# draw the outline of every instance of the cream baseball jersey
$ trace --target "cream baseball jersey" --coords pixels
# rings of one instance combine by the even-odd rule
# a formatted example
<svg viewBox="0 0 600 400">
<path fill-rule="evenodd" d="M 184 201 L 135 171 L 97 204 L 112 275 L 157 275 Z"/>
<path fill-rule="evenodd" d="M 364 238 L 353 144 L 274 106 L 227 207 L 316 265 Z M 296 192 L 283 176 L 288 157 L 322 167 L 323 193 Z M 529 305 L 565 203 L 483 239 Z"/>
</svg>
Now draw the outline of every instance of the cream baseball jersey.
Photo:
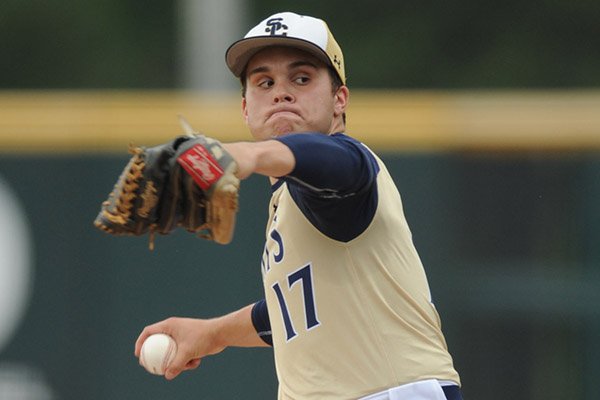
<svg viewBox="0 0 600 400">
<path fill-rule="evenodd" d="M 300 172 L 281 179 L 273 186 L 266 232 L 266 243 L 261 264 L 266 302 L 279 384 L 279 399 L 353 399 L 403 384 L 431 378 L 460 383 L 442 333 L 439 316 L 432 302 L 427 279 L 404 215 L 400 195 L 384 164 L 366 146 L 342 134 L 326 135 L 301 134 L 280 139 L 296 154 L 297 169 L 303 169 L 304 158 L 318 159 L 320 142 L 324 143 L 322 149 L 334 149 L 316 167 L 345 181 L 341 188 L 326 179 L 311 183 Z M 335 169 L 348 163 L 341 160 L 336 166 L 336 150 L 350 152 L 357 166 L 347 174 Z M 307 149 L 316 149 L 306 157 L 300 154 Z"/>
</svg>

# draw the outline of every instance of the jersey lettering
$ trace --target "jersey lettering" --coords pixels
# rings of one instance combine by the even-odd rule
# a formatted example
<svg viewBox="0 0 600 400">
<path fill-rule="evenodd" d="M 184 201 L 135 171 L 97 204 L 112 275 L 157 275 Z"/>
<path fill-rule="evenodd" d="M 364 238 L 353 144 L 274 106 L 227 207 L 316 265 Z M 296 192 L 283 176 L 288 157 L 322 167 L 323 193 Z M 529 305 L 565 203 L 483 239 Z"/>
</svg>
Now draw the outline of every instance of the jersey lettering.
<svg viewBox="0 0 600 400">
<path fill-rule="evenodd" d="M 273 231 L 272 229 L 270 236 L 277 244 L 279 249 L 278 253 L 273 255 L 274 257 L 274 261 L 279 264 L 282 260 L 284 255 L 284 249 L 282 237 L 276 229 L 274 229 Z"/>
<path fill-rule="evenodd" d="M 269 253 L 268 249 L 265 245 L 265 247 L 262 260 L 261 261 L 261 267 L 263 271 L 265 274 L 270 270 L 270 266 Z"/>
<path fill-rule="evenodd" d="M 304 310 L 305 324 L 306 330 L 310 330 L 321 324 L 320 323 L 317 316 L 316 305 L 314 294 L 312 276 L 312 264 L 307 265 L 288 275 L 287 280 L 288 295 L 292 295 L 293 286 L 299 281 L 301 282 Z M 276 294 L 279 303 L 286 332 L 286 340 L 288 342 L 298 335 L 293 325 L 286 302 L 285 297 L 278 282 L 276 282 L 272 287 Z"/>
</svg>

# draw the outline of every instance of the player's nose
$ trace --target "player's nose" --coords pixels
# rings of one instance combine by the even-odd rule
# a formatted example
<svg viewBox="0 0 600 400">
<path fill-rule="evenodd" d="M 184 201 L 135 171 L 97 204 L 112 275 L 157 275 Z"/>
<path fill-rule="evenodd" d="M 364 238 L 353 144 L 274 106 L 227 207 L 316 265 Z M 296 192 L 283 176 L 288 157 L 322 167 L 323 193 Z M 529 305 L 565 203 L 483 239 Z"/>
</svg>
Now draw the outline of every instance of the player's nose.
<svg viewBox="0 0 600 400">
<path fill-rule="evenodd" d="M 295 98 L 290 89 L 287 85 L 281 84 L 277 84 L 273 93 L 273 101 L 275 104 L 280 103 L 291 103 L 295 101 Z"/>
</svg>

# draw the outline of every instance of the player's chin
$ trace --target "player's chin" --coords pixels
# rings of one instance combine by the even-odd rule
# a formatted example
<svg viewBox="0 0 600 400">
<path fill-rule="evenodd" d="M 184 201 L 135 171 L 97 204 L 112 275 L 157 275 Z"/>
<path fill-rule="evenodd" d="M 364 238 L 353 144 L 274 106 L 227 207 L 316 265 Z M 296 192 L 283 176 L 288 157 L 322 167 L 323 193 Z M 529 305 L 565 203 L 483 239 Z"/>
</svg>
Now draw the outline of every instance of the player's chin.
<svg viewBox="0 0 600 400">
<path fill-rule="evenodd" d="M 270 124 L 266 124 L 259 129 L 251 130 L 253 136 L 256 141 L 260 141 L 272 139 L 284 136 L 293 133 L 305 132 L 307 130 L 303 126 L 303 124 L 299 124 L 279 121 L 281 123 Z"/>
<path fill-rule="evenodd" d="M 286 135 L 292 133 L 301 132 L 305 131 L 305 123 L 295 114 L 285 117 L 281 116 L 277 117 L 272 117 L 268 122 L 266 126 L 270 132 L 270 137 L 277 137 Z"/>
<path fill-rule="evenodd" d="M 301 124 L 297 124 L 289 123 L 287 124 L 280 124 L 275 126 L 272 130 L 272 137 L 281 137 L 290 134 L 295 133 L 306 132 L 308 129 Z"/>
</svg>

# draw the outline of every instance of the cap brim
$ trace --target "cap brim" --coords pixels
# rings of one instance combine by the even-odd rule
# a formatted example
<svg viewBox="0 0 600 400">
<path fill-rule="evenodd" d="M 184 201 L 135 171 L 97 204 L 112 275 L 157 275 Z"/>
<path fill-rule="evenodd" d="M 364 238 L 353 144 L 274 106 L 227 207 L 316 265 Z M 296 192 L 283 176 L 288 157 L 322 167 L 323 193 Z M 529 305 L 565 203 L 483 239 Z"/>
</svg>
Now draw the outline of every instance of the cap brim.
<svg viewBox="0 0 600 400">
<path fill-rule="evenodd" d="M 327 65 L 332 65 L 325 51 L 313 43 L 302 39 L 280 36 L 260 36 L 242 39 L 232 44 L 228 49 L 226 53 L 226 62 L 228 67 L 236 77 L 240 77 L 250 59 L 257 53 L 266 47 L 275 46 L 282 46 L 291 47 L 306 51 L 316 57 Z"/>
</svg>

